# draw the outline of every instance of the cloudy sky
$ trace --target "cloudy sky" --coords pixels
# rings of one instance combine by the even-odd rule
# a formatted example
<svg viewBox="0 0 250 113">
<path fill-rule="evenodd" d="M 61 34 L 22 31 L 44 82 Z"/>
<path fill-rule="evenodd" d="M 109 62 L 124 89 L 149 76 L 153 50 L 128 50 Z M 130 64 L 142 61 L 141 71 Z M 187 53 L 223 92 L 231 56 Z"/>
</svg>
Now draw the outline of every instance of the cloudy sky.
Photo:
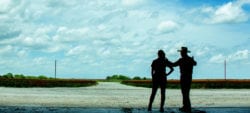
<svg viewBox="0 0 250 113">
<path fill-rule="evenodd" d="M 175 61 L 180 57 L 177 51 L 181 46 L 186 46 L 192 51 L 189 55 L 194 57 L 198 64 L 194 69 L 194 78 L 223 78 L 224 74 L 224 60 L 227 59 L 227 72 L 228 78 L 246 78 L 250 79 L 250 20 L 250 0 L 0 0 L 0 74 L 10 73 L 29 75 L 41 75 L 54 76 L 54 61 L 57 60 L 58 78 L 104 78 L 109 75 L 118 74 L 132 76 L 150 77 L 150 67 L 152 60 L 156 58 L 158 49 L 163 49 L 170 61 Z M 168 78 L 179 78 L 179 69 L 175 67 L 175 72 Z"/>
</svg>

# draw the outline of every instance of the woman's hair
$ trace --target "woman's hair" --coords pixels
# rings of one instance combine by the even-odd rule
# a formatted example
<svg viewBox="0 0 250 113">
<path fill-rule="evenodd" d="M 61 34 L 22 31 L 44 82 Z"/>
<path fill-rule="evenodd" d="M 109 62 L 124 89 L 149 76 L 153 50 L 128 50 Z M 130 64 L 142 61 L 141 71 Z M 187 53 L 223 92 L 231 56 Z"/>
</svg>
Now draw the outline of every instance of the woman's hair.
<svg viewBox="0 0 250 113">
<path fill-rule="evenodd" d="M 165 54 L 163 50 L 159 50 L 158 53 L 158 57 L 161 58 L 165 58 Z"/>
</svg>

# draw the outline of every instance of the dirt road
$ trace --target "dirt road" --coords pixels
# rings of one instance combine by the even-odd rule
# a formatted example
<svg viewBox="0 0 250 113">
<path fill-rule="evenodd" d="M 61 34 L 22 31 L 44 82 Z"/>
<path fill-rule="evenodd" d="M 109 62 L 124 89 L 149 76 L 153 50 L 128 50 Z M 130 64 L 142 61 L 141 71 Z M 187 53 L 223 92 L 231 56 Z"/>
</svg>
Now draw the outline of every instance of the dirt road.
<svg viewBox="0 0 250 113">
<path fill-rule="evenodd" d="M 122 85 L 118 83 L 108 82 L 101 82 L 96 86 L 89 87 L 71 88 L 12 88 L 0 87 L 0 106 L 24 106 L 47 107 L 71 107 L 102 108 L 146 108 L 147 106 L 151 90 L 150 88 L 144 88 Z M 191 101 L 193 107 L 250 107 L 250 89 L 191 89 Z M 180 107 L 182 101 L 181 97 L 181 93 L 179 89 L 167 89 L 166 96 L 166 107 Z M 159 107 L 160 94 L 158 91 L 154 104 L 154 109 Z"/>
</svg>

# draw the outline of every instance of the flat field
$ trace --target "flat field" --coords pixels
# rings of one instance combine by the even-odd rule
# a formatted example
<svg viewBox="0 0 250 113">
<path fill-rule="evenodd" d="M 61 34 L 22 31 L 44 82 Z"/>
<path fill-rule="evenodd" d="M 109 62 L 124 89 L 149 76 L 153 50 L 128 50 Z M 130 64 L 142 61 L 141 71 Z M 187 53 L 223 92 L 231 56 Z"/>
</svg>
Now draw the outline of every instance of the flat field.
<svg viewBox="0 0 250 113">
<path fill-rule="evenodd" d="M 216 79 L 194 79 L 193 78 L 191 87 L 194 89 L 219 89 L 223 88 L 234 89 L 250 89 L 250 79 Z M 152 87 L 152 80 L 125 80 L 120 83 L 124 84 L 141 87 Z M 173 89 L 180 88 L 180 81 L 178 80 L 168 80 L 167 83 L 167 88 L 171 88 Z"/>
<path fill-rule="evenodd" d="M 27 106 L 50 107 L 69 107 L 104 108 L 146 108 L 147 106 L 151 90 L 150 88 L 135 87 L 131 86 L 123 85 L 119 83 L 111 82 L 99 82 L 99 84 L 95 86 L 88 87 L 66 88 L 68 87 L 46 88 L 20 88 L 0 87 L 0 106 Z M 250 107 L 250 89 L 191 89 L 191 97 L 192 107 Z M 166 107 L 180 107 L 182 102 L 182 98 L 181 93 L 179 89 L 166 89 Z M 160 93 L 158 90 L 154 103 L 154 108 L 158 108 L 160 103 Z"/>
</svg>

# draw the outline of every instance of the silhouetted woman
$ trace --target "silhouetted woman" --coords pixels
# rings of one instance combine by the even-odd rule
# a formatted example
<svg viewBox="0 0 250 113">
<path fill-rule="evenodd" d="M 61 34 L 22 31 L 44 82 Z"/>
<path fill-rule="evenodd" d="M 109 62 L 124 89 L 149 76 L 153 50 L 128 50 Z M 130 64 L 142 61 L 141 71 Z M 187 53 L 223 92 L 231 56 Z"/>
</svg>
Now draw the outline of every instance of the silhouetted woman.
<svg viewBox="0 0 250 113">
<path fill-rule="evenodd" d="M 171 64 L 165 56 L 165 54 L 163 50 L 159 50 L 158 53 L 158 58 L 153 61 L 151 65 L 151 69 L 152 83 L 152 92 L 150 98 L 148 107 L 148 111 L 152 111 L 152 104 L 154 100 L 158 87 L 162 88 L 161 89 L 161 98 L 160 111 L 163 112 L 164 112 L 165 95 L 165 92 L 167 80 L 167 76 L 173 72 L 173 67 L 172 69 Z M 166 75 L 166 67 L 170 68 L 170 70 Z"/>
</svg>

